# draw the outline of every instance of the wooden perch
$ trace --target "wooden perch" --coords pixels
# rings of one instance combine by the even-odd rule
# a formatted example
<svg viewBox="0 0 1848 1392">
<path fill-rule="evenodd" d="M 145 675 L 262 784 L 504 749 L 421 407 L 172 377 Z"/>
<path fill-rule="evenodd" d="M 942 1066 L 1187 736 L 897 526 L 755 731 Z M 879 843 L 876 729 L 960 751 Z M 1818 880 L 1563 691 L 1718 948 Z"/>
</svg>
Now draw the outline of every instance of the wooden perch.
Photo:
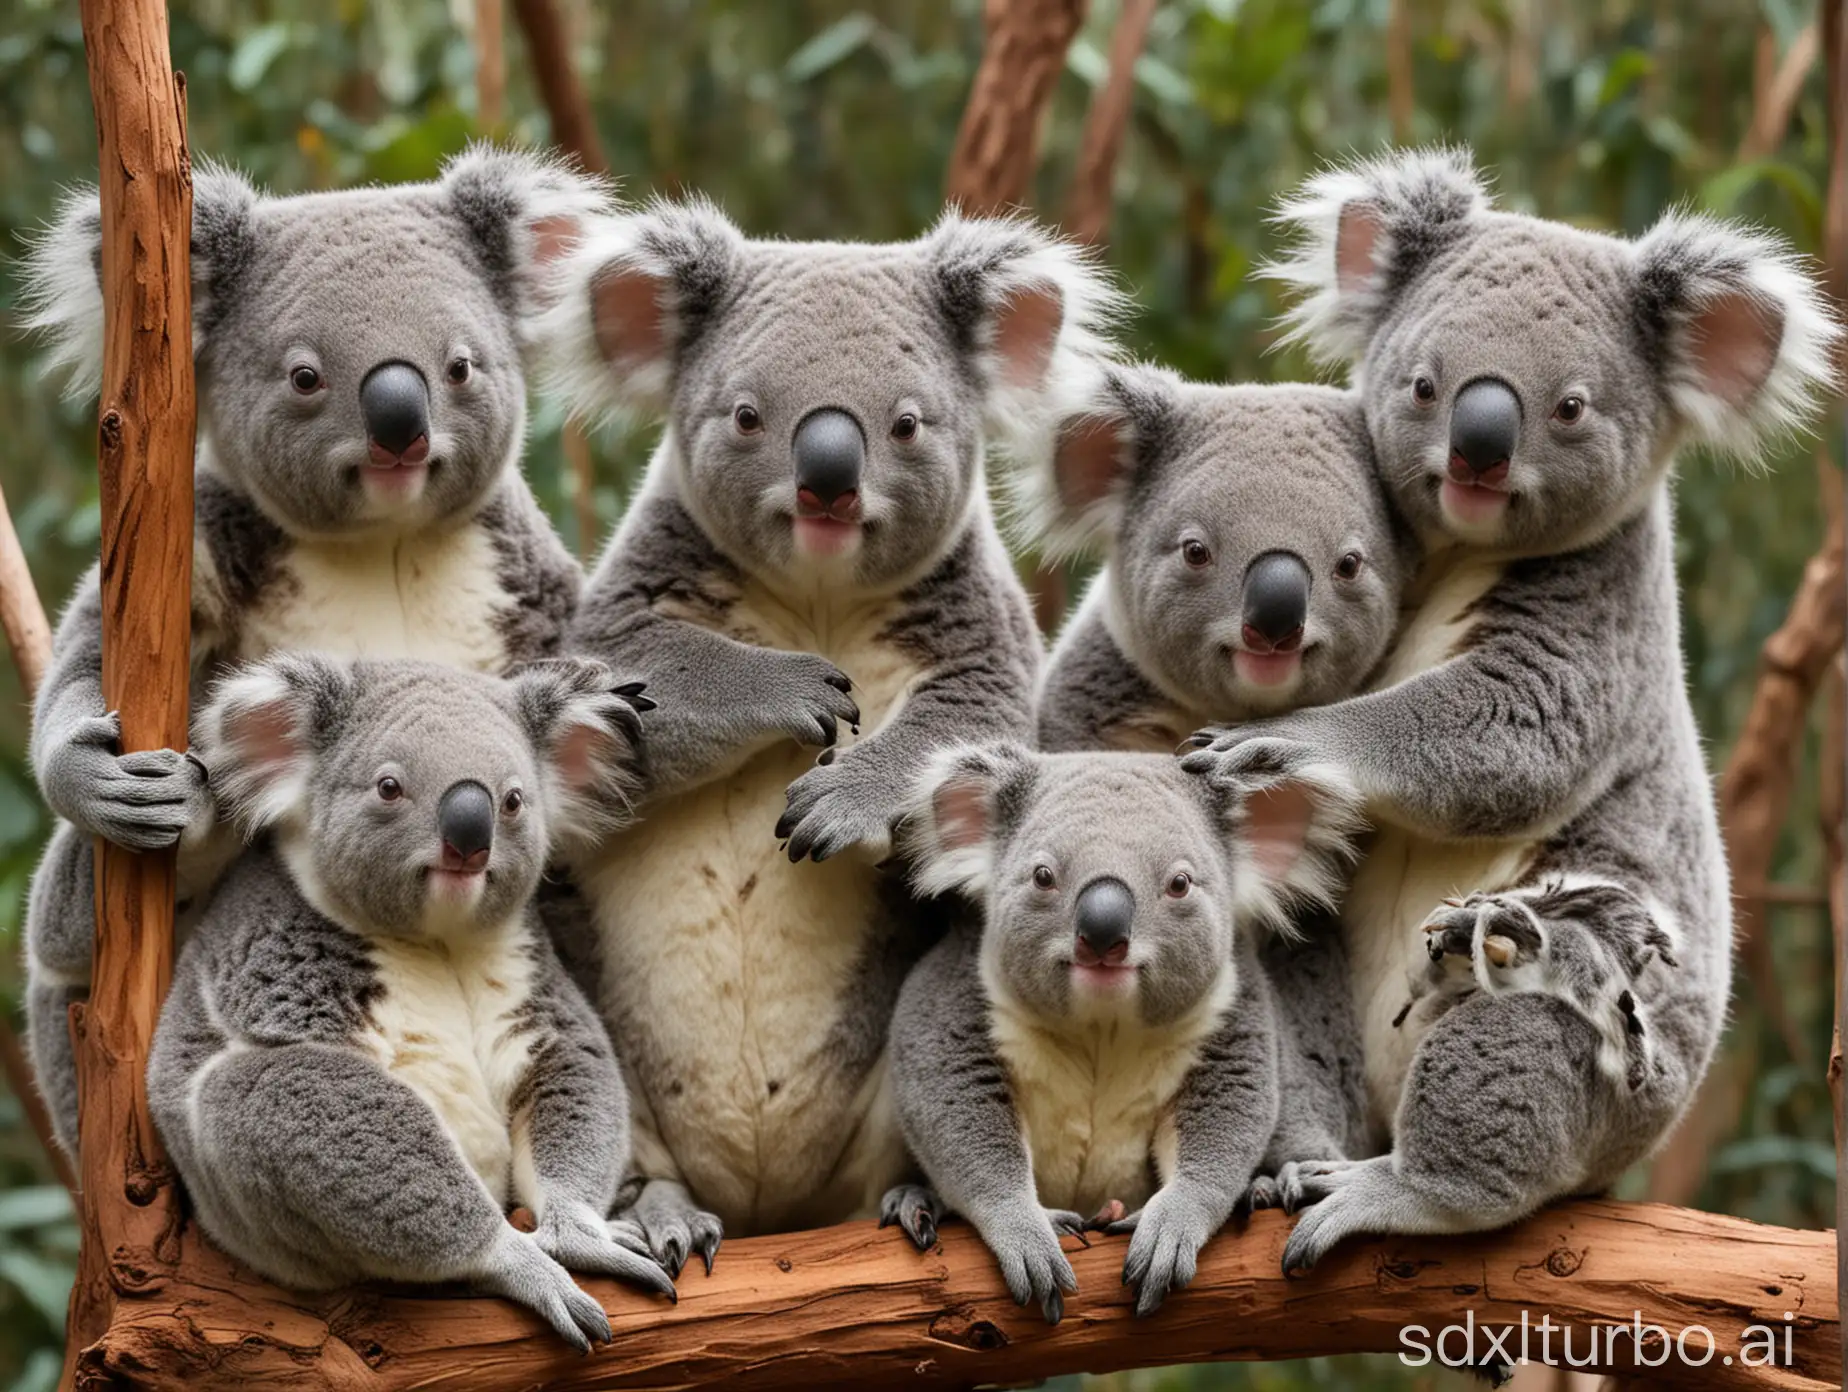
<svg viewBox="0 0 1848 1392">
<path fill-rule="evenodd" d="M 1672 1338 L 1694 1324 L 1711 1331 L 1717 1349 L 1707 1367 L 1643 1370 L 1661 1387 L 1811 1390 L 1839 1387 L 1833 1239 L 1828 1234 L 1763 1227 L 1733 1218 L 1655 1206 L 1589 1202 L 1550 1210 L 1506 1233 L 1454 1239 L 1396 1239 L 1339 1249 L 1310 1277 L 1285 1281 L 1278 1264 L 1290 1221 L 1270 1211 L 1235 1226 L 1204 1249 L 1197 1279 L 1150 1320 L 1136 1321 L 1119 1275 L 1127 1238 L 1102 1239 L 1070 1253 L 1080 1288 L 1057 1329 L 1008 1299 L 993 1260 L 967 1225 L 950 1223 L 937 1250 L 921 1256 L 896 1232 L 864 1223 L 725 1244 L 711 1277 L 690 1266 L 676 1306 L 600 1279 L 585 1282 L 609 1310 L 616 1342 L 580 1358 L 520 1307 L 490 1299 L 418 1297 L 380 1288 L 304 1297 L 270 1288 L 185 1233 L 182 1264 L 160 1284 L 123 1301 L 108 1337 L 84 1353 L 84 1372 L 150 1389 L 250 1388 L 491 1389 L 804 1389 L 892 1384 L 921 1388 L 1025 1383 L 1056 1375 L 1209 1360 L 1285 1358 L 1348 1352 L 1400 1353 L 1408 1325 L 1436 1332 L 1449 1323 L 1514 1324 L 1528 1311 L 1531 1357 L 1539 1358 L 1541 1316 L 1574 1327 L 1577 1358 L 1589 1352 L 1589 1326 L 1662 1326 Z M 1774 1329 L 1781 1363 L 1786 1312 L 1791 1312 L 1791 1366 L 1745 1367 L 1739 1358 L 1741 1330 L 1755 1323 Z M 1632 1348 L 1628 1334 L 1615 1344 L 1621 1366 Z M 1705 1344 L 1693 1333 L 1686 1347 L 1697 1358 Z"/>
</svg>

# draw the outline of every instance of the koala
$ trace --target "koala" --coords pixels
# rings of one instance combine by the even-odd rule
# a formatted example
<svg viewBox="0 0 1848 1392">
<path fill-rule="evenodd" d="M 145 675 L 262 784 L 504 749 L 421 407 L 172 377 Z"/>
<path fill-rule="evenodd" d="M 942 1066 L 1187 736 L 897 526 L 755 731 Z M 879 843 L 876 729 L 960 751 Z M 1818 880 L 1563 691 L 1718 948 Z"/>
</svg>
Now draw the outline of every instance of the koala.
<svg viewBox="0 0 1848 1392">
<path fill-rule="evenodd" d="M 494 674 L 558 651 L 582 578 L 517 471 L 524 435 L 527 360 L 534 352 L 544 273 L 586 218 L 609 205 L 603 187 L 535 155 L 480 146 L 453 160 L 437 182 L 285 197 L 264 196 L 231 170 L 203 164 L 195 172 L 191 266 L 198 401 L 191 670 L 196 693 L 236 663 L 287 650 L 426 659 Z M 28 756 L 47 805 L 63 820 L 37 875 L 28 922 L 29 1008 L 35 1063 L 63 1144 L 74 1148 L 76 1111 L 64 1010 L 87 991 L 92 943 L 91 837 L 146 851 L 181 842 L 181 899 L 195 899 L 236 851 L 236 837 L 212 833 L 213 805 L 202 761 L 173 749 L 121 753 L 119 724 L 101 694 L 101 597 L 92 569 L 63 613 L 34 715 Z M 74 194 L 28 260 L 31 320 L 79 391 L 94 391 L 102 371 L 101 218 L 94 189 Z"/>
<path fill-rule="evenodd" d="M 688 1232 L 708 1254 L 720 1229 L 762 1233 L 870 1214 L 906 1165 L 885 1076 L 886 1026 L 904 973 L 942 928 L 940 907 L 914 901 L 899 874 L 882 867 L 909 787 L 939 748 L 969 738 L 1028 738 L 1041 643 L 985 494 L 984 442 L 999 429 L 1040 429 L 1060 391 L 1100 351 L 1111 292 L 1077 252 L 1025 222 L 947 216 L 918 240 L 881 246 L 750 240 L 710 204 L 658 204 L 595 229 L 565 267 L 555 381 L 581 403 L 660 411 L 666 428 L 634 501 L 587 584 L 568 647 L 645 678 L 662 705 L 650 734 L 639 822 L 573 863 L 600 946 L 600 1004 L 635 1090 L 639 1192 L 635 1212 L 671 1265 Z"/>
<path fill-rule="evenodd" d="M 260 841 L 227 871 L 179 958 L 148 1063 L 149 1108 L 205 1230 L 220 1247 L 269 1278 L 300 1289 L 328 1289 L 361 1280 L 462 1281 L 528 1306 L 578 1349 L 612 1336 L 600 1304 L 576 1288 L 567 1270 L 613 1275 L 672 1297 L 674 1287 L 634 1228 L 607 1223 L 630 1150 L 623 1078 L 595 1013 L 561 968 L 531 906 L 551 846 L 603 832 L 628 809 L 642 696 L 593 663 L 546 661 L 511 681 L 435 664 L 279 655 L 227 677 L 198 717 L 220 799 L 241 828 Z M 520 1233 L 502 1215 L 516 1201 L 534 1211 L 536 1231 Z"/>
<path fill-rule="evenodd" d="M 1830 371 L 1838 329 L 1797 259 L 1766 234 L 1676 213 L 1632 241 L 1494 208 L 1465 153 L 1402 153 L 1317 177 L 1285 211 L 1302 240 L 1276 273 L 1302 291 L 1293 330 L 1324 357 L 1351 366 L 1388 491 L 1424 549 L 1405 620 L 1372 690 L 1351 700 L 1201 735 L 1185 766 L 1226 779 L 1333 764 L 1353 779 L 1379 832 L 1342 907 L 1375 1121 L 1393 1137 L 1388 1156 L 1301 1167 L 1282 1186 L 1293 1202 L 1314 1202 L 1284 1252 L 1285 1270 L 1307 1268 L 1347 1234 L 1470 1232 L 1508 1224 L 1555 1197 L 1601 1190 L 1663 1140 L 1692 1096 L 1718 1040 L 1729 990 L 1731 920 L 1725 857 L 1680 659 L 1668 475 L 1678 446 L 1691 441 L 1741 453 L 1803 421 Z"/>
<path fill-rule="evenodd" d="M 1346 825 L 1337 787 L 1321 813 L 1310 795 L 1250 797 L 1185 773 L 1169 753 L 1036 753 L 1005 744 L 946 750 L 927 771 L 908 831 L 920 891 L 973 895 L 982 915 L 936 945 L 906 981 L 892 1025 L 892 1082 L 905 1134 L 929 1185 L 899 1185 L 887 1194 L 881 1221 L 899 1223 L 923 1251 L 936 1243 L 936 1221 L 949 1209 L 969 1217 L 998 1259 L 1012 1295 L 1056 1324 L 1075 1282 L 1058 1240 L 1093 1225 L 1108 1233 L 1133 1232 L 1122 1274 L 1144 1316 L 1193 1277 L 1198 1249 L 1227 1221 L 1265 1158 L 1280 1115 L 1278 1011 L 1257 956 L 1257 926 L 1279 917 L 1290 889 L 1326 896 L 1338 881 L 1329 872 Z"/>
</svg>

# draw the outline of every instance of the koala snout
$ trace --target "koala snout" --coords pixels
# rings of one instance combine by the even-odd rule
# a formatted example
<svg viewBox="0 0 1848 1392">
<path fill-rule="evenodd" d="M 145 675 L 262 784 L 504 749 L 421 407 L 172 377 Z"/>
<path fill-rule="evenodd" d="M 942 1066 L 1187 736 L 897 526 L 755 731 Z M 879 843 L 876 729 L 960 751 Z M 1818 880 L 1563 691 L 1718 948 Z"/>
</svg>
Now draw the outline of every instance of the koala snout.
<svg viewBox="0 0 1848 1392">
<path fill-rule="evenodd" d="M 369 372 L 360 386 L 360 402 L 374 462 L 385 466 L 421 462 L 428 452 L 429 394 L 424 377 L 415 367 L 403 361 L 381 363 Z"/>
<path fill-rule="evenodd" d="M 443 795 L 438 805 L 438 825 L 443 844 L 443 869 L 474 872 L 486 868 L 492 845 L 496 804 L 487 789 L 479 782 L 467 780 L 452 785 Z"/>
<path fill-rule="evenodd" d="M 1486 377 L 1466 385 L 1457 397 L 1451 412 L 1449 474 L 1457 482 L 1494 486 L 1505 481 L 1523 418 L 1519 398 L 1505 382 Z"/>
<path fill-rule="evenodd" d="M 865 459 L 865 438 L 859 423 L 847 412 L 833 408 L 819 408 L 805 416 L 794 433 L 793 451 L 799 508 L 804 516 L 827 516 L 839 521 L 856 520 L 859 486 Z"/>
<path fill-rule="evenodd" d="M 1134 895 L 1124 882 L 1113 877 L 1101 877 L 1087 884 L 1076 899 L 1076 958 L 1081 966 L 1118 966 L 1127 957 L 1135 909 Z"/>
<path fill-rule="evenodd" d="M 1293 552 L 1271 551 L 1257 557 L 1247 569 L 1243 587 L 1242 638 L 1253 651 L 1260 653 L 1295 651 L 1301 645 L 1312 579 L 1308 565 Z"/>
</svg>

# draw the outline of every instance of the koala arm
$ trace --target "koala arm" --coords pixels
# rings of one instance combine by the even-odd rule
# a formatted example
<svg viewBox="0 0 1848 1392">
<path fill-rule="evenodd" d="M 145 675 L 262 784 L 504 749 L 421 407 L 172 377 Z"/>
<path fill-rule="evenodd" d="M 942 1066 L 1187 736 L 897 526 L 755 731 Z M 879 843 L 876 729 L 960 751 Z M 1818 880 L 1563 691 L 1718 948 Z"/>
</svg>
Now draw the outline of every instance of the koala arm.
<svg viewBox="0 0 1848 1392">
<path fill-rule="evenodd" d="M 1169 704 L 1115 643 L 1104 622 L 1100 605 L 1088 601 L 1056 644 L 1039 696 L 1037 721 L 1038 747 L 1046 752 L 1073 752 L 1116 747 L 1142 747 L 1149 739 L 1161 744 L 1164 753 L 1189 732 L 1183 729 L 1164 742 L 1156 736 L 1159 707 Z"/>
<path fill-rule="evenodd" d="M 645 757 L 645 797 L 667 796 L 722 777 L 779 737 L 814 745 L 832 744 L 839 723 L 858 721 L 848 677 L 821 657 L 749 645 L 718 632 L 740 577 L 677 500 L 659 493 L 640 499 L 586 589 L 566 643 L 569 651 L 598 658 L 645 681 L 656 708 L 648 717 Z"/>
<path fill-rule="evenodd" d="M 492 545 L 500 584 L 514 603 L 500 616 L 510 666 L 559 655 L 583 586 L 583 571 L 539 508 L 522 476 L 511 471 L 479 516 Z"/>
</svg>

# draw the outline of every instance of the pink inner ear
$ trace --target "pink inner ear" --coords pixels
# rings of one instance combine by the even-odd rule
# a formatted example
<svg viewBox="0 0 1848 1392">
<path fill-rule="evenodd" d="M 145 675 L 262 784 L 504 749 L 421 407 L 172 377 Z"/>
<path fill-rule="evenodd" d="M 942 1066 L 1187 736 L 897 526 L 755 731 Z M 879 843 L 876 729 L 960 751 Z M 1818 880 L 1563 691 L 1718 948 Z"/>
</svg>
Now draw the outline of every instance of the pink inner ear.
<svg viewBox="0 0 1848 1392">
<path fill-rule="evenodd" d="M 664 278 L 635 267 L 618 266 L 607 269 L 594 280 L 591 289 L 593 326 L 599 351 L 607 361 L 617 364 L 649 363 L 666 355 L 667 326 L 662 297 L 667 287 Z"/>
<path fill-rule="evenodd" d="M 965 849 L 983 842 L 988 834 L 987 788 L 981 782 L 965 778 L 957 778 L 939 787 L 932 798 L 939 845 L 945 851 Z"/>
<path fill-rule="evenodd" d="M 529 227 L 534 239 L 534 262 L 543 266 L 555 262 L 575 247 L 581 236 L 581 226 L 578 219 L 572 216 L 560 215 L 535 220 Z"/>
<path fill-rule="evenodd" d="M 1119 418 L 1105 415 L 1088 415 L 1069 420 L 1061 428 L 1054 450 L 1053 466 L 1060 502 L 1072 512 L 1081 512 L 1107 497 L 1116 484 L 1122 465 L 1122 431 L 1125 423 Z"/>
<path fill-rule="evenodd" d="M 618 757 L 617 741 L 608 729 L 594 724 L 574 724 L 564 731 L 554 745 L 552 761 L 555 772 L 565 787 L 572 792 L 580 792 L 592 787 L 599 781 L 603 773 Z"/>
<path fill-rule="evenodd" d="M 1374 252 L 1383 230 L 1383 222 L 1379 210 L 1367 201 L 1355 201 L 1344 205 L 1339 214 L 1335 246 L 1337 288 L 1342 292 L 1351 293 L 1366 289 L 1375 271 Z"/>
<path fill-rule="evenodd" d="M 225 733 L 238 758 L 259 780 L 267 782 L 284 773 L 301 752 L 292 701 L 277 699 L 230 713 L 226 721 Z"/>
<path fill-rule="evenodd" d="M 1731 290 L 1712 299 L 1698 311 L 1690 323 L 1692 361 L 1704 389 L 1736 409 L 1744 409 L 1769 378 L 1781 345 L 1785 319 L 1779 306 L 1746 292 Z"/>
<path fill-rule="evenodd" d="M 1246 807 L 1245 838 L 1251 846 L 1255 863 L 1260 874 L 1270 880 L 1278 880 L 1287 875 L 1303 852 L 1314 813 L 1314 803 L 1306 789 L 1296 784 L 1282 784 L 1252 795 Z"/>
<path fill-rule="evenodd" d="M 1003 378 L 1009 386 L 1038 387 L 1043 383 L 1064 318 L 1063 298 L 1058 289 L 1050 284 L 1018 290 L 996 314 L 994 347 L 1001 361 Z"/>
</svg>

